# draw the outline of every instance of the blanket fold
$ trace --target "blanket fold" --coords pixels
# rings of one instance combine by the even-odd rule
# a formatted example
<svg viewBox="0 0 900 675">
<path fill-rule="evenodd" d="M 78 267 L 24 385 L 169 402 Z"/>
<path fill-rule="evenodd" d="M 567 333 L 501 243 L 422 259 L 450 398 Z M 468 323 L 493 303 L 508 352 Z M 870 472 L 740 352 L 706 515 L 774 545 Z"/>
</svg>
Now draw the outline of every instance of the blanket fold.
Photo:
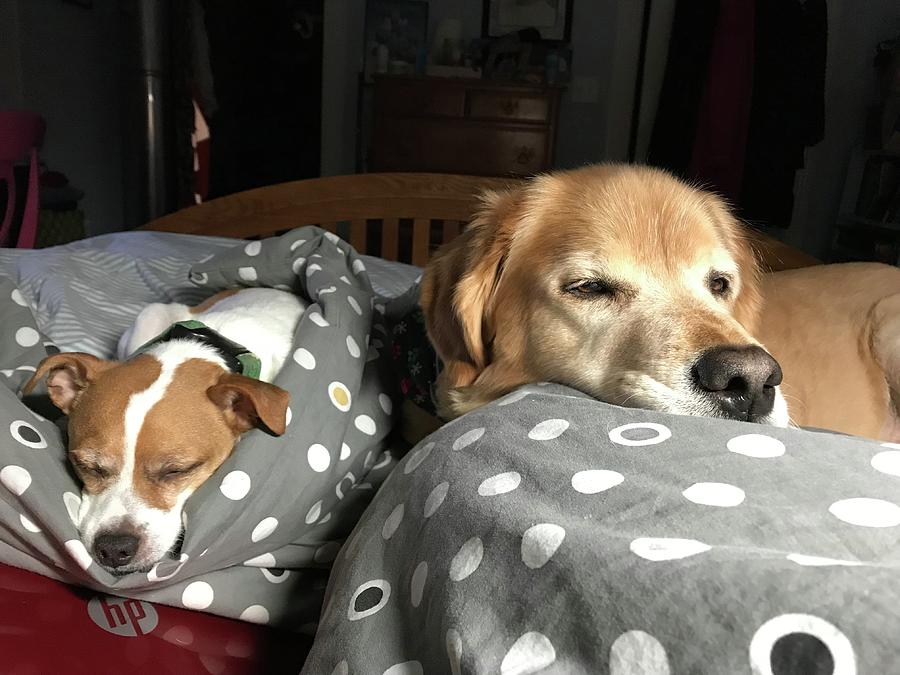
<svg viewBox="0 0 900 675">
<path fill-rule="evenodd" d="M 0 370 L 5 387 L 0 388 L 0 425 L 10 436 L 0 447 L 0 561 L 93 589 L 313 633 L 329 568 L 344 539 L 396 461 L 383 445 L 393 425 L 396 391 L 389 372 L 387 354 L 373 346 L 373 334 L 386 333 L 383 314 L 375 310 L 375 295 L 362 260 L 348 244 L 318 228 L 304 227 L 270 240 L 243 242 L 190 268 L 190 281 L 210 294 L 228 288 L 258 286 L 279 288 L 300 294 L 310 303 L 296 330 L 292 354 L 274 382 L 291 393 L 288 428 L 281 438 L 255 430 L 245 435 L 230 458 L 186 502 L 184 539 L 178 554 L 145 572 L 115 577 L 96 565 L 79 540 L 76 527 L 80 505 L 80 486 L 66 463 L 65 418 L 53 422 L 33 411 L 59 417 L 40 389 L 23 403 L 16 393 L 53 346 L 39 334 L 28 304 L 8 280 L 0 280 Z"/>
</svg>

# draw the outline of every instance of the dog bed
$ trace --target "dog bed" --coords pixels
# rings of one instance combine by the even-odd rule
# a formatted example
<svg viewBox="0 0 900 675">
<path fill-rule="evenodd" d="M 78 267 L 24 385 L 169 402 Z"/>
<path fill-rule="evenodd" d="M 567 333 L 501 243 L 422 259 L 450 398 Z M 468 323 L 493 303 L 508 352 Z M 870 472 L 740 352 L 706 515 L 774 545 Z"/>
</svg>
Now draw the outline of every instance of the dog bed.
<svg viewBox="0 0 900 675">
<path fill-rule="evenodd" d="M 264 241 L 242 242 L 191 268 L 190 279 L 207 296 L 220 289 L 244 286 L 268 286 L 294 291 L 311 301 L 297 328 L 293 353 L 274 383 L 292 392 L 288 430 L 277 438 L 254 429 L 243 438 L 232 456 L 186 503 L 184 540 L 177 558 L 161 562 L 148 572 L 115 577 L 97 565 L 79 540 L 76 525 L 81 489 L 65 461 L 64 418 L 52 421 L 45 395 L 29 396 L 24 405 L 16 394 L 43 357 L 56 348 L 39 330 L 22 292 L 8 280 L 0 281 L 0 365 L 4 387 L 0 387 L 0 427 L 9 435 L 0 447 L 0 561 L 65 581 L 120 595 L 310 632 L 314 632 L 329 568 L 344 538 L 396 460 L 382 447 L 392 424 L 395 394 L 386 375 L 385 324 L 363 261 L 348 244 L 320 229 L 307 227 Z"/>
<path fill-rule="evenodd" d="M 728 673 L 845 675 L 896 672 L 900 593 L 900 450 L 852 437 L 626 409 L 604 404 L 559 385 L 528 386 L 444 426 L 408 453 L 382 487 L 335 562 L 317 637 L 303 673 L 459 674 L 587 673 Z"/>
</svg>

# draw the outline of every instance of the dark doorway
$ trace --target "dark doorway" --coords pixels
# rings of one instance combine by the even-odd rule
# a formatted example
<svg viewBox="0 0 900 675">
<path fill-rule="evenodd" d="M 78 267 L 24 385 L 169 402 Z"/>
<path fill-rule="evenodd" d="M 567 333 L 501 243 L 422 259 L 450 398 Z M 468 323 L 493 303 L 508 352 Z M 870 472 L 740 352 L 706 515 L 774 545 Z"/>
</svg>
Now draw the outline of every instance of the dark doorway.
<svg viewBox="0 0 900 675">
<path fill-rule="evenodd" d="M 320 149 L 323 25 L 323 0 L 285 0 L 257 3 L 240 0 L 210 0 L 205 3 L 205 21 L 209 45 L 209 59 L 217 107 L 208 119 L 210 128 L 210 198 L 270 184 L 318 176 L 320 172 Z"/>
</svg>

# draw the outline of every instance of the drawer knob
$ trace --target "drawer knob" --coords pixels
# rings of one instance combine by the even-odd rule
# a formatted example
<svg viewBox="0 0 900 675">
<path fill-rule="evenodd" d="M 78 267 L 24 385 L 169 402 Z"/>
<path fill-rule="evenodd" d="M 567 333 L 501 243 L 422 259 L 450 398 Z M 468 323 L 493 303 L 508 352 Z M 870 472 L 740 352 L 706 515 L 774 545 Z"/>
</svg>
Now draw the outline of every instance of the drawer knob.
<svg viewBox="0 0 900 675">
<path fill-rule="evenodd" d="M 519 105 L 519 101 L 516 99 L 505 99 L 501 105 L 501 109 L 504 114 L 509 116 L 513 115 L 518 112 Z"/>
<path fill-rule="evenodd" d="M 525 165 L 531 163 L 535 155 L 535 151 L 534 148 L 527 146 L 522 146 L 517 149 L 516 162 L 519 164 Z"/>
</svg>

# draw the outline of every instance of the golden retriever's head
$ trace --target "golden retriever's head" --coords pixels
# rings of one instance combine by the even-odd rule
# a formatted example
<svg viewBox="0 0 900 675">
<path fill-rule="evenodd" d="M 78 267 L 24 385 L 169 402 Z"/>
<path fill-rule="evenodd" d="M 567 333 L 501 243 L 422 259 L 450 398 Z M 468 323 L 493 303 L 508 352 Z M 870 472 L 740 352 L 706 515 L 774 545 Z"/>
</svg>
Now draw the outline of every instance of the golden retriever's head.
<svg viewBox="0 0 900 675">
<path fill-rule="evenodd" d="M 424 273 L 421 294 L 429 335 L 445 365 L 437 386 L 443 415 L 452 417 L 484 404 L 527 382 L 551 381 L 569 385 L 610 403 L 677 413 L 731 418 L 787 425 L 787 407 L 779 391 L 781 368 L 752 337 L 760 302 L 755 259 L 734 218 L 720 199 L 684 184 L 659 169 L 621 165 L 600 165 L 538 177 L 511 192 L 486 194 L 483 208 L 465 232 L 439 252 Z"/>
</svg>

